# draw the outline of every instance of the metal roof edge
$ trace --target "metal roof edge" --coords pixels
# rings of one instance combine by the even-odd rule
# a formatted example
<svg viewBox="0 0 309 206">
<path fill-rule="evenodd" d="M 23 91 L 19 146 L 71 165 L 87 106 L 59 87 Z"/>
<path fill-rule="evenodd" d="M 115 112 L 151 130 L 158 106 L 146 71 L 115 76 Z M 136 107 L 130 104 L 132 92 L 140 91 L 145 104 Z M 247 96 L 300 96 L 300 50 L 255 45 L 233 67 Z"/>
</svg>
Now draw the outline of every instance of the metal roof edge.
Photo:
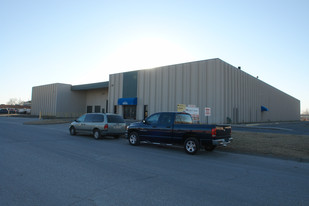
<svg viewBox="0 0 309 206">
<path fill-rule="evenodd" d="M 100 89 L 109 88 L 109 81 L 105 81 L 107 82 L 100 82 L 87 84 L 79 85 L 75 85 L 71 87 L 71 90 L 74 91 L 82 91 L 89 90 Z"/>
</svg>

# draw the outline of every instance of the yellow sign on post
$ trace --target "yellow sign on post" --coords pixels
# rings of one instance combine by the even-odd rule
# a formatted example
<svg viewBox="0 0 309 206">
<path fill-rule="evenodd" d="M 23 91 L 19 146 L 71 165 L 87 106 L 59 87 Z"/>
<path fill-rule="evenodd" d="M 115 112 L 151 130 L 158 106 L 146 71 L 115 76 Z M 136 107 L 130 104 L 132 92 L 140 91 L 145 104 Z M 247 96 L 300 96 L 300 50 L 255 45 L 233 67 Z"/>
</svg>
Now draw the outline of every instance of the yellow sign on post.
<svg viewBox="0 0 309 206">
<path fill-rule="evenodd" d="M 184 104 L 178 104 L 177 107 L 177 111 L 180 112 L 184 112 L 186 109 L 186 105 Z"/>
</svg>

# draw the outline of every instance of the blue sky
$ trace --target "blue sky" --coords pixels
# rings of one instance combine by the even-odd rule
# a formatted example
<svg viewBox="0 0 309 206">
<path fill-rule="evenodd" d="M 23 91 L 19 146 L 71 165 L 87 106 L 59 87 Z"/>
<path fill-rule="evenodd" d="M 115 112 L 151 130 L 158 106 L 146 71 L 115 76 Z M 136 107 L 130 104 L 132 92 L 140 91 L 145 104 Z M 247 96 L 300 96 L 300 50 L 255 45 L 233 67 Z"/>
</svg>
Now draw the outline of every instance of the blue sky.
<svg viewBox="0 0 309 206">
<path fill-rule="evenodd" d="M 219 58 L 235 66 L 241 66 L 242 70 L 294 97 L 301 101 L 301 111 L 309 110 L 309 0 L 219 0 L 215 1 L 199 0 L 114 1 L 94 0 L 0 0 L 0 67 L 1 71 L 0 92 L 0 104 L 5 104 L 11 97 L 23 100 L 31 100 L 31 91 L 33 86 L 55 83 L 67 83 L 73 85 L 108 81 L 109 74 L 206 59 Z"/>
</svg>

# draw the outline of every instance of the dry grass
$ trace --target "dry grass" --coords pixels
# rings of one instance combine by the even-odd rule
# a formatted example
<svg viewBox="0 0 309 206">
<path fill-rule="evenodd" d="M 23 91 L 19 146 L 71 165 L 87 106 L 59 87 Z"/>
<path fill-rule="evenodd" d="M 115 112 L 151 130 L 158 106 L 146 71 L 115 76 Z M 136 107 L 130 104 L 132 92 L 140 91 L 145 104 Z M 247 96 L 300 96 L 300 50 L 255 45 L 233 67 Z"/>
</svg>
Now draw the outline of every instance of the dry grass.
<svg viewBox="0 0 309 206">
<path fill-rule="evenodd" d="M 224 148 L 218 148 L 219 150 L 232 152 L 263 155 L 285 158 L 292 159 L 296 159 L 300 161 L 309 161 L 309 135 L 296 135 L 282 134 L 264 133 L 242 132 L 236 132 L 234 131 L 232 135 L 234 139 L 233 142 Z"/>
</svg>

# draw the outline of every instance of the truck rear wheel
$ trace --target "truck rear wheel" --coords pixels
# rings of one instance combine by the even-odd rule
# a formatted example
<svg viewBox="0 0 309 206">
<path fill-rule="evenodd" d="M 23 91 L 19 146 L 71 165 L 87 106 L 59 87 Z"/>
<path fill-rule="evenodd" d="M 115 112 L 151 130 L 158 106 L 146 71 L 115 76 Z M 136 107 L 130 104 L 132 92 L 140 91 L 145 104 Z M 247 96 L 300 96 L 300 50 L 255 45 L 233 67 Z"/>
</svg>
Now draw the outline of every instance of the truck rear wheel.
<svg viewBox="0 0 309 206">
<path fill-rule="evenodd" d="M 185 140 L 184 147 L 185 151 L 189 154 L 195 154 L 199 149 L 199 143 L 197 139 L 195 138 L 188 138 Z"/>
</svg>

